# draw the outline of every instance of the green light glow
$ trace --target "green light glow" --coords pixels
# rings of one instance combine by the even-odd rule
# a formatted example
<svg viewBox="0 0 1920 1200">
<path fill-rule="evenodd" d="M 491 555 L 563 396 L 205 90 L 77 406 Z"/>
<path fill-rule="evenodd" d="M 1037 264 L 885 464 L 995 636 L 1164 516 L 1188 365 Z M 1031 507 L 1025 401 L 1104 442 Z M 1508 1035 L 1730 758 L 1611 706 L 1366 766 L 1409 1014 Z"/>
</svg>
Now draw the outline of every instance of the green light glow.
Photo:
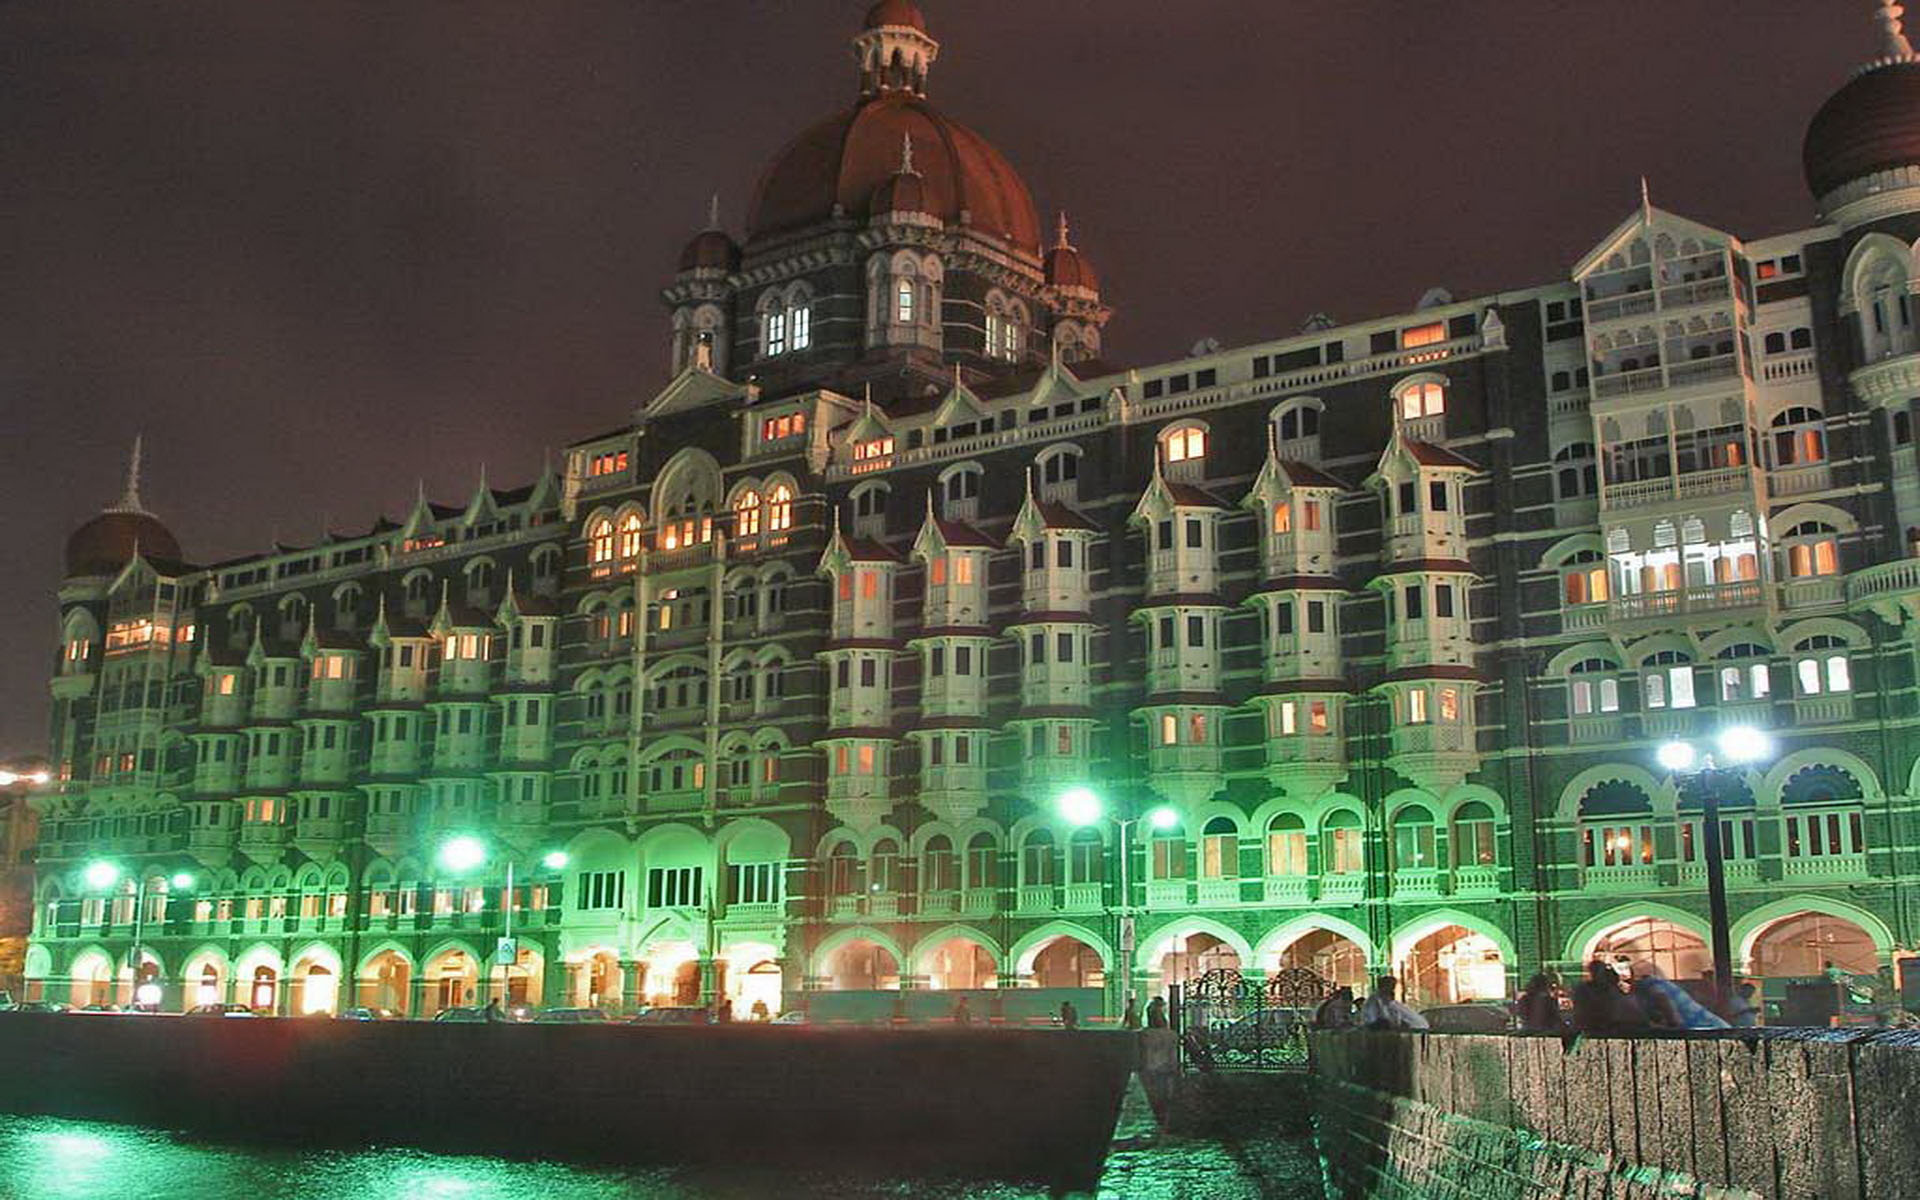
<svg viewBox="0 0 1920 1200">
<path fill-rule="evenodd" d="M 461 835 L 449 839 L 441 846 L 438 857 L 441 864 L 446 869 L 457 873 L 471 870 L 481 865 L 486 860 L 486 847 L 480 839 L 469 835 Z"/>
<path fill-rule="evenodd" d="M 1104 817 L 1104 806 L 1099 796 L 1088 787 L 1073 787 L 1061 794 L 1056 802 L 1057 809 L 1063 819 L 1076 826 L 1092 825 Z"/>
<path fill-rule="evenodd" d="M 1148 821 L 1154 829 L 1167 830 L 1177 827 L 1180 819 L 1178 813 L 1170 807 L 1160 806 L 1152 810 L 1148 815 Z"/>
<path fill-rule="evenodd" d="M 112 887 L 120 878 L 120 870 L 116 864 L 102 860 L 98 860 L 89 864 L 84 870 L 83 878 L 88 887 L 98 890 L 102 890 Z"/>
</svg>

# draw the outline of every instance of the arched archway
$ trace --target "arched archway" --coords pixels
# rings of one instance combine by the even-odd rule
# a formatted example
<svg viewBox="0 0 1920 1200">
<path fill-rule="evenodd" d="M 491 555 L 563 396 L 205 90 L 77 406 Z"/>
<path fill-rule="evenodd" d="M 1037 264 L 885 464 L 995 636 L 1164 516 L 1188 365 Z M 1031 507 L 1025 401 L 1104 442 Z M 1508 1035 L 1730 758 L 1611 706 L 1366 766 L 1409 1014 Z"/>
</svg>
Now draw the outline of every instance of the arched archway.
<svg viewBox="0 0 1920 1200">
<path fill-rule="evenodd" d="M 1578 959 L 1583 963 L 1597 958 L 1624 971 L 1639 962 L 1650 962 L 1672 980 L 1697 980 L 1711 972 L 1712 957 L 1703 932 L 1696 924 L 1648 913 L 1626 916 L 1592 932 L 1579 948 Z"/>
<path fill-rule="evenodd" d="M 521 941 L 511 964 L 497 961 L 492 964 L 489 974 L 489 996 L 499 998 L 502 1004 L 510 1008 L 537 1006 L 542 1003 L 544 993 L 545 957 L 536 946 Z"/>
<path fill-rule="evenodd" d="M 1305 969 L 1337 986 L 1353 987 L 1357 994 L 1364 994 L 1367 985 L 1370 959 L 1366 947 L 1340 930 L 1312 926 L 1303 930 L 1279 949 L 1271 958 L 1272 970 Z"/>
<path fill-rule="evenodd" d="M 426 984 L 421 1016 L 433 1016 L 446 1009 L 473 1005 L 477 997 L 479 966 L 475 955 L 467 947 L 455 945 L 444 948 L 427 958 L 421 974 Z"/>
<path fill-rule="evenodd" d="M 1402 994 L 1411 1004 L 1453 1004 L 1506 999 L 1507 992 L 1507 962 L 1500 943 L 1486 932 L 1460 924 L 1442 924 L 1404 944 L 1396 955 L 1395 972 L 1401 982 Z"/>
<path fill-rule="evenodd" d="M 931 990 L 967 990 L 989 988 L 997 986 L 999 969 L 997 960 L 992 951 L 974 936 L 958 933 L 935 940 L 919 952 L 919 965 Z"/>
<path fill-rule="evenodd" d="M 839 991 L 876 990 L 898 990 L 900 986 L 900 967 L 898 958 L 886 947 L 866 938 L 855 938 L 844 942 L 832 951 L 826 961 L 829 987 Z"/>
<path fill-rule="evenodd" d="M 114 985 L 114 974 L 111 960 L 101 950 L 91 949 L 76 956 L 69 968 L 70 990 L 69 1003 L 77 1009 L 90 1005 L 111 1003 Z"/>
<path fill-rule="evenodd" d="M 361 1006 L 385 1010 L 407 1016 L 411 1007 L 411 989 L 413 965 L 410 959 L 397 948 L 389 947 L 377 951 L 364 960 L 359 971 L 358 1001 Z"/>
<path fill-rule="evenodd" d="M 213 1005 L 227 1002 L 227 982 L 231 973 L 225 957 L 217 948 L 207 947 L 196 952 L 187 958 L 181 972 L 181 1007 L 185 1010 L 204 1005 Z"/>
<path fill-rule="evenodd" d="M 569 997 L 572 1007 L 614 1009 L 622 1004 L 625 993 L 625 975 L 618 954 L 607 947 L 593 947 L 569 957 L 567 965 L 570 980 Z"/>
<path fill-rule="evenodd" d="M 737 1021 L 765 1021 L 782 1012 L 784 1007 L 784 975 L 779 948 L 770 942 L 750 941 L 728 944 L 715 963 L 717 989 L 730 1005 L 733 1019 Z"/>
<path fill-rule="evenodd" d="M 1211 971 L 1242 968 L 1244 961 L 1239 952 L 1224 939 L 1211 932 L 1197 931 L 1171 940 L 1154 965 L 1159 974 L 1162 987 L 1188 983 Z"/>
<path fill-rule="evenodd" d="M 1072 936 L 1060 935 L 1048 941 L 1032 955 L 1031 979 L 1038 988 L 1098 988 L 1105 985 L 1105 965 L 1103 957 L 1094 947 Z"/>
<path fill-rule="evenodd" d="M 1874 938 L 1861 924 L 1842 916 L 1809 909 L 1780 916 L 1752 931 L 1744 941 L 1742 958 L 1751 974 L 1766 979 L 1819 979 L 1833 968 L 1851 975 L 1872 975 L 1879 970 L 1880 954 Z"/>
<path fill-rule="evenodd" d="M 305 948 L 295 955 L 290 974 L 291 1010 L 294 1015 L 316 1015 L 336 1012 L 339 1006 L 342 970 L 338 955 L 328 947 L 316 944 Z"/>
</svg>

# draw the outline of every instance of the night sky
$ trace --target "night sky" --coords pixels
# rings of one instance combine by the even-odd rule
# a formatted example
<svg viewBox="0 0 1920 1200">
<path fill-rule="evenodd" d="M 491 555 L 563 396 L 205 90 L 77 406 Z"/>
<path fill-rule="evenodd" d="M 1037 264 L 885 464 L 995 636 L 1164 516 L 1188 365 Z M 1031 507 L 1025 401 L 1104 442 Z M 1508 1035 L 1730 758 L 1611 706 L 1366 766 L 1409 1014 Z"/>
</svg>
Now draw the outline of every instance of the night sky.
<svg viewBox="0 0 1920 1200">
<path fill-rule="evenodd" d="M 657 294 L 715 191 L 737 236 L 760 169 L 791 135 L 855 97 L 850 51 L 866 0 L 220 4 L 0 0 L 0 497 L 10 544 L 0 587 L 0 756 L 41 751 L 61 549 L 68 531 L 118 495 L 127 442 L 146 434 L 145 498 L 196 561 L 213 561 L 402 513 L 423 476 L 435 499 L 464 502 L 482 470 L 500 487 L 528 479 L 548 449 L 616 425 L 664 382 L 666 329 Z M 928 90 L 944 110 L 991 138 L 1026 176 L 1046 219 L 1063 205 L 1117 312 L 1106 357 L 1131 364 L 1177 356 L 1208 335 L 1229 344 L 1290 334 L 1316 309 L 1350 321 L 1405 309 L 1434 284 L 1462 297 L 1554 279 L 1635 206 L 1643 172 L 1657 204 L 1749 238 L 1805 226 L 1813 213 L 1797 164 L 1806 121 L 1852 66 L 1877 52 L 1872 0 L 1430 0 L 1426 1 L 922 0 L 942 52 Z"/>
</svg>

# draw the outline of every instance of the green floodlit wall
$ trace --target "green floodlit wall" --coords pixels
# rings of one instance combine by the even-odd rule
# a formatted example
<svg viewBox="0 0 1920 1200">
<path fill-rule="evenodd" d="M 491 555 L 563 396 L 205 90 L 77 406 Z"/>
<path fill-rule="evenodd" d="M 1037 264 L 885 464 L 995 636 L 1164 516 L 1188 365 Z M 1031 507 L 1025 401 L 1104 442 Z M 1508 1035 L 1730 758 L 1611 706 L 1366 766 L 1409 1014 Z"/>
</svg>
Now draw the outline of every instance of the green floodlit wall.
<svg viewBox="0 0 1920 1200">
<path fill-rule="evenodd" d="M 1550 1197 L 1763 1197 L 1769 1200 L 1892 1200 L 1920 1195 L 1920 1114 L 1911 1101 L 1920 1085 L 1920 1036 L 1904 1033 L 1749 1035 L 1623 1039 L 1352 1033 L 1314 1036 L 1318 1133 L 1334 1196 L 1344 1200 L 1546 1200 Z"/>
</svg>

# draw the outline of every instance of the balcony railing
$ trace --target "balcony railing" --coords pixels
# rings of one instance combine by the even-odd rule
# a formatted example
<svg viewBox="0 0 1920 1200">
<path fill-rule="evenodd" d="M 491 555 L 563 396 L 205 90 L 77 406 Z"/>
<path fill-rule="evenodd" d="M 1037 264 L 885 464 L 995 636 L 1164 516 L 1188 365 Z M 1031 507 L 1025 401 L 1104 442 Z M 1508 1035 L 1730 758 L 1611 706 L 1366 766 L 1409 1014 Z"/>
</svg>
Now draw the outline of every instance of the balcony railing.
<svg viewBox="0 0 1920 1200">
<path fill-rule="evenodd" d="M 1213 907 L 1233 905 L 1241 902 L 1241 881 L 1236 877 L 1223 877 L 1221 878 L 1201 878 L 1196 885 L 1197 903 L 1203 907 Z"/>
<path fill-rule="evenodd" d="M 1869 567 L 1851 574 L 1847 580 L 1847 592 L 1850 602 L 1859 603 L 1884 596 L 1920 591 L 1920 558 L 1906 558 Z"/>
<path fill-rule="evenodd" d="M 1760 371 L 1761 382 L 1768 384 L 1780 384 L 1815 378 L 1817 374 L 1817 360 L 1812 350 L 1792 354 L 1775 356 L 1763 360 Z"/>
<path fill-rule="evenodd" d="M 1604 399 L 1619 396 L 1659 390 L 1666 386 L 1666 381 L 1659 366 L 1631 371 L 1599 376 L 1592 380 L 1594 398 Z"/>
<path fill-rule="evenodd" d="M 1286 905 L 1305 904 L 1311 901 L 1311 880 L 1308 875 L 1291 875 L 1269 876 L 1264 879 L 1263 895 L 1265 903 Z"/>
<path fill-rule="evenodd" d="M 1047 913 L 1055 910 L 1057 898 L 1056 888 L 1050 884 L 1027 884 L 1020 887 L 1018 893 L 1018 905 L 1020 913 Z"/>
<path fill-rule="evenodd" d="M 1065 911 L 1082 913 L 1100 911 L 1104 906 L 1104 884 L 1095 880 L 1094 882 L 1076 882 L 1065 885 L 1063 907 Z"/>
<path fill-rule="evenodd" d="M 1615 866 L 1590 866 L 1585 869 L 1584 880 L 1586 888 L 1590 890 L 1631 891 L 1653 890 L 1658 884 L 1658 867 L 1654 864 L 1635 863 Z"/>
<path fill-rule="evenodd" d="M 1365 896 L 1366 875 L 1358 871 L 1326 874 L 1321 877 L 1319 886 L 1320 898 L 1325 903 L 1357 902 Z"/>
<path fill-rule="evenodd" d="M 1152 909 L 1181 908 L 1189 904 L 1189 882 L 1181 879 L 1150 879 L 1145 884 L 1146 904 Z"/>
<path fill-rule="evenodd" d="M 1801 495 L 1828 490 L 1832 487 L 1831 468 L 1826 461 L 1798 466 L 1777 467 L 1768 472 L 1767 477 L 1770 494 L 1775 497 Z"/>
<path fill-rule="evenodd" d="M 1456 894 L 1465 895 L 1489 895 L 1499 892 L 1499 868 L 1491 865 L 1474 864 L 1455 868 L 1453 875 L 1453 887 Z"/>
<path fill-rule="evenodd" d="M 1672 363 L 1668 370 L 1669 385 L 1675 388 L 1685 387 L 1738 376 L 1740 372 L 1738 355 L 1727 354 L 1718 356 Z"/>
<path fill-rule="evenodd" d="M 1758 606 L 1765 596 L 1758 580 L 1744 580 L 1727 583 L 1616 596 L 1610 602 L 1612 619 L 1620 621 L 1669 616 L 1680 612 L 1720 611 Z"/>
</svg>

